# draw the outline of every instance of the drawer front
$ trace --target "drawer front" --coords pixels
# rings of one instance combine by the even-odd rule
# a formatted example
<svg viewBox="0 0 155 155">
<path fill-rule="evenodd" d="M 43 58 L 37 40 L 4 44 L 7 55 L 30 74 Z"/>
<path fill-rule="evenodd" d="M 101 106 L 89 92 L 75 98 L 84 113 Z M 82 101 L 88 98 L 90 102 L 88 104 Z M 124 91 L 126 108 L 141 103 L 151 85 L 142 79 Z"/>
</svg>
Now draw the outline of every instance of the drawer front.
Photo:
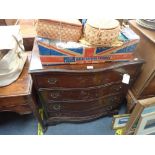
<svg viewBox="0 0 155 155">
<path fill-rule="evenodd" d="M 9 111 L 18 113 L 22 115 L 24 114 L 28 114 L 32 113 L 32 109 L 28 106 L 30 105 L 25 104 L 21 105 L 23 104 L 16 106 L 17 105 L 13 106 L 0 106 L 0 112 Z"/>
<path fill-rule="evenodd" d="M 114 94 L 118 92 L 122 92 L 126 93 L 127 91 L 128 85 L 126 85 L 121 83 L 117 83 L 113 85 L 104 86 L 106 85 L 104 85 L 96 87 L 83 88 L 67 89 L 53 89 L 51 90 L 43 89 L 40 91 L 39 92 L 41 96 L 46 102 L 53 101 L 60 101 L 77 100 L 86 100 L 90 99 L 99 98 L 105 96 L 105 95 Z"/>
<path fill-rule="evenodd" d="M 85 117 L 93 115 L 98 115 L 99 113 L 101 114 L 107 112 L 107 113 L 119 107 L 119 103 L 117 104 L 104 106 L 104 107 L 95 108 L 84 110 L 84 109 L 77 112 L 78 111 L 67 111 L 69 112 L 65 111 L 61 111 L 57 112 L 59 111 L 48 112 L 48 118 L 51 117 Z"/>
<path fill-rule="evenodd" d="M 9 97 L 0 98 L 0 107 L 4 107 L 2 106 L 6 107 L 10 107 L 24 105 L 28 105 L 28 107 L 31 101 L 31 99 L 29 95 L 25 96 L 21 96 Z"/>
<path fill-rule="evenodd" d="M 65 117 L 69 118 L 76 117 L 76 118 L 83 117 L 88 117 L 100 115 L 104 115 L 105 113 L 107 114 L 112 112 L 113 110 L 118 109 L 119 109 L 119 104 L 116 104 L 112 106 L 105 106 L 104 108 L 100 108 L 92 109 L 85 111 L 84 110 L 77 112 L 71 111 L 73 112 L 52 112 L 48 113 L 48 117 L 47 118 L 53 117 L 62 118 L 67 118 Z"/>
<path fill-rule="evenodd" d="M 98 111 L 110 111 L 116 107 L 118 107 L 120 105 L 122 98 L 122 97 L 119 93 L 118 95 L 105 97 L 106 98 L 101 98 L 93 100 L 84 101 L 64 102 L 59 102 L 54 101 L 52 102 L 46 103 L 46 106 L 48 117 L 56 117 L 61 116 L 63 117 L 76 116 L 93 115 L 98 113 Z"/>
<path fill-rule="evenodd" d="M 79 73 L 60 72 L 47 72 L 43 74 L 39 73 L 35 74 L 33 77 L 35 80 L 36 85 L 38 89 L 41 88 L 50 88 L 54 87 L 69 88 L 82 88 L 98 86 L 110 83 L 114 83 L 117 82 L 122 81 L 123 75 L 124 73 L 128 73 L 132 79 L 135 75 L 136 67 L 134 68 L 133 64 L 132 66 L 127 66 L 123 68 L 119 68 L 115 69 L 107 70 L 99 72 L 95 72 Z"/>
</svg>

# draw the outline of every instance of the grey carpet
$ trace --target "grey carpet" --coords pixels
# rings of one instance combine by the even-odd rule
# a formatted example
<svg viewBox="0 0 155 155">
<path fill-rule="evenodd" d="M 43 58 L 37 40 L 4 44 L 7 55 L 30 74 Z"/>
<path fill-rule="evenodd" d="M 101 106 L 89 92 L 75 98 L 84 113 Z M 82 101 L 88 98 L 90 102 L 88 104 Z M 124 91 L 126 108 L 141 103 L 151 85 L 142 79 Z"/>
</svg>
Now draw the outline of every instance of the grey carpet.
<svg viewBox="0 0 155 155">
<path fill-rule="evenodd" d="M 112 117 L 104 117 L 90 122 L 77 124 L 69 123 L 63 123 L 53 126 L 48 127 L 48 129 L 45 134 L 46 135 L 112 135 L 115 133 L 114 132 L 111 127 L 112 127 Z M 7 112 L 3 112 L 1 113 L 0 114 L 0 135 L 36 135 L 37 133 L 37 121 L 34 117 L 33 114 L 21 116 L 15 113 Z M 125 109 L 125 106 L 122 106 L 120 113 L 124 113 Z"/>
</svg>

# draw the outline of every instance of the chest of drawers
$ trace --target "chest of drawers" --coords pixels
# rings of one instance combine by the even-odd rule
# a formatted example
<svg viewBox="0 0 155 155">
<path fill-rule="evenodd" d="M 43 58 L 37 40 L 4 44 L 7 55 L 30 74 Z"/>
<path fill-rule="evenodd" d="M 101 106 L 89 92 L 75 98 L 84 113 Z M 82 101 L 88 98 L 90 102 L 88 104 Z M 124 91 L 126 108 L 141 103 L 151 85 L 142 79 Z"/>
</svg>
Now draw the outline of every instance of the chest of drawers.
<svg viewBox="0 0 155 155">
<path fill-rule="evenodd" d="M 47 125 L 63 122 L 79 122 L 88 121 L 107 115 L 111 115 L 117 112 L 121 103 L 125 97 L 128 89 L 132 84 L 138 75 L 140 71 L 141 66 L 144 62 L 141 60 L 134 60 L 129 62 L 125 62 L 94 64 L 65 65 L 42 66 L 38 54 L 38 49 L 34 47 L 30 68 L 30 72 L 33 80 L 34 86 L 35 91 L 39 100 L 38 101 L 43 109 L 44 109 L 45 123 Z M 129 84 L 122 83 L 122 79 L 124 74 L 130 74 L 130 80 Z M 89 65 L 93 69 L 87 69 Z"/>
</svg>

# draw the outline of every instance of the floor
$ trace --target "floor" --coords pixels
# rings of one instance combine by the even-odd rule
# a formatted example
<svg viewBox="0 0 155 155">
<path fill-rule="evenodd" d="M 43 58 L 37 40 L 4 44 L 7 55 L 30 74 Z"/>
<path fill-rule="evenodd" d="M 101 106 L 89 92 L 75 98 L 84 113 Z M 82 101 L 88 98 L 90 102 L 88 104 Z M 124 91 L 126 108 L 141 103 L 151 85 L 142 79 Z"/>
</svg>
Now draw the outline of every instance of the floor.
<svg viewBox="0 0 155 155">
<path fill-rule="evenodd" d="M 86 123 L 75 124 L 69 123 L 65 123 L 59 124 L 55 126 L 50 126 L 46 132 L 45 135 L 113 135 L 114 133 L 114 131 L 112 129 L 112 117 L 105 117 L 103 118 L 97 119 L 97 120 Z M 15 113 L 6 112 L 2 112 L 1 114 L 0 112 L 0 135 L 37 135 L 37 121 L 34 117 L 33 114 L 21 116 Z M 124 113 L 125 109 L 125 105 L 123 105 L 120 110 L 120 113 Z"/>
</svg>

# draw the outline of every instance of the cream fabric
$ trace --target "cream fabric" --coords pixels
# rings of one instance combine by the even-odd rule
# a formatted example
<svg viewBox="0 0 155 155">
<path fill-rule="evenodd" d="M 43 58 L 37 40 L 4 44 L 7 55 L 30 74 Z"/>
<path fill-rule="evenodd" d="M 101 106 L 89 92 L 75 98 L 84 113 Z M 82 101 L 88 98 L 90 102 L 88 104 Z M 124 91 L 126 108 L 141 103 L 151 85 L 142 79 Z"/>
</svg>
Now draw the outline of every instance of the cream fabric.
<svg viewBox="0 0 155 155">
<path fill-rule="evenodd" d="M 23 68 L 26 61 L 27 55 L 23 50 L 24 49 L 21 35 L 20 34 L 20 27 L 18 26 L 1 26 L 0 29 L 0 51 L 1 55 L 0 60 L 0 87 L 8 85 L 15 81 L 19 77 L 21 73 Z M 8 53 L 7 51 L 4 55 L 4 50 L 8 50 Z"/>
</svg>

